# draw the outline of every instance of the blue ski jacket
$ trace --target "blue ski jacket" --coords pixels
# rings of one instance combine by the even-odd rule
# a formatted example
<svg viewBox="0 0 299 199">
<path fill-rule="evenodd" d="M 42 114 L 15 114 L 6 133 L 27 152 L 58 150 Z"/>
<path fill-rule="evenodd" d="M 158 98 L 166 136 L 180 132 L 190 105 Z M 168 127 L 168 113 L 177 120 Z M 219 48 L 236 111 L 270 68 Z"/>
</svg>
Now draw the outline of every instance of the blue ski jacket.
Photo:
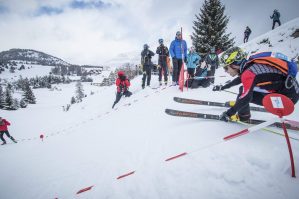
<svg viewBox="0 0 299 199">
<path fill-rule="evenodd" d="M 182 59 L 184 60 L 187 56 L 187 45 L 185 40 L 177 39 L 176 37 L 176 39 L 172 41 L 169 49 L 170 54 L 172 58 Z M 182 57 L 182 49 L 183 47 L 183 51 L 184 57 Z"/>
<path fill-rule="evenodd" d="M 199 53 L 194 52 L 193 53 L 189 53 L 187 56 L 187 68 L 196 68 L 199 63 L 201 59 L 201 57 L 197 54 Z"/>
</svg>

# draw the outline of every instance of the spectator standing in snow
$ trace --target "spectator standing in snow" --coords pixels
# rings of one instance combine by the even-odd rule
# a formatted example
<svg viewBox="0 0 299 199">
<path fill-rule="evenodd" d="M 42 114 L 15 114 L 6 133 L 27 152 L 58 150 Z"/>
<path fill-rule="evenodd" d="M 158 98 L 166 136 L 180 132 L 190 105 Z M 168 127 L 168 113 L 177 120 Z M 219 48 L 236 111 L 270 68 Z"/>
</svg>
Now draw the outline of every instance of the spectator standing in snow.
<svg viewBox="0 0 299 199">
<path fill-rule="evenodd" d="M 172 41 L 169 50 L 170 54 L 172 58 L 173 68 L 173 75 L 172 77 L 173 85 L 178 85 L 179 79 L 179 75 L 181 70 L 182 64 L 183 66 L 183 61 L 187 62 L 187 46 L 186 41 L 182 39 L 182 35 L 180 31 L 177 31 L 176 34 L 175 40 Z M 182 57 L 183 56 L 185 57 Z"/>
<path fill-rule="evenodd" d="M 211 83 L 214 83 L 214 79 L 216 78 L 212 77 L 215 75 L 215 72 L 219 65 L 219 61 L 217 53 L 216 55 L 215 47 L 212 47 L 209 53 L 206 55 L 205 60 L 206 63 L 208 67 L 208 74 L 207 74 L 209 77 Z"/>
<path fill-rule="evenodd" d="M 194 76 L 195 70 L 196 68 L 199 64 L 201 60 L 201 58 L 197 52 L 196 53 L 195 48 L 193 45 L 191 48 L 190 46 L 189 52 L 187 56 L 187 70 L 189 77 L 193 78 Z"/>
<path fill-rule="evenodd" d="M 132 94 L 128 89 L 130 85 L 130 82 L 125 75 L 126 74 L 122 71 L 119 71 L 118 74 L 118 79 L 117 77 L 116 82 L 117 90 L 116 99 L 112 107 L 113 108 L 120 100 L 123 95 L 126 97 L 130 97 Z"/>
<path fill-rule="evenodd" d="M 275 9 L 271 17 L 270 15 L 270 18 L 273 19 L 272 31 L 274 29 L 276 22 L 277 22 L 279 26 L 281 25 L 280 18 L 280 14 L 277 9 Z"/>
<path fill-rule="evenodd" d="M 195 50 L 195 47 L 193 46 L 189 48 L 189 52 L 187 56 L 187 67 L 188 77 L 185 84 L 186 87 L 191 87 L 195 73 L 195 69 L 196 69 L 200 62 L 201 58 Z"/>
<path fill-rule="evenodd" d="M 3 136 L 4 136 L 5 133 L 6 135 L 6 136 L 10 138 L 13 142 L 17 143 L 17 141 L 10 135 L 8 131 L 8 127 L 6 127 L 10 125 L 10 124 L 7 120 L 2 118 L 1 116 L 0 119 L 0 138 L 3 142 L 2 145 L 5 145 L 6 143 L 6 141 Z"/>
<path fill-rule="evenodd" d="M 244 32 L 244 43 L 248 42 L 249 37 L 251 33 L 251 29 L 247 26 Z"/>
<path fill-rule="evenodd" d="M 156 53 L 159 55 L 158 60 L 158 64 L 159 80 L 159 84 L 162 85 L 162 71 L 164 76 L 164 81 L 165 85 L 167 85 L 168 77 L 168 69 L 167 60 L 169 56 L 169 51 L 167 47 L 163 45 L 163 39 L 159 39 L 158 42 L 159 42 L 159 46 L 157 48 Z"/>
<path fill-rule="evenodd" d="M 141 53 L 141 62 L 143 74 L 142 83 L 142 87 L 144 90 L 145 86 L 145 81 L 147 81 L 147 86 L 150 86 L 151 76 L 151 71 L 153 67 L 153 65 L 151 59 L 155 54 L 150 50 L 149 49 L 149 45 L 145 44 L 144 43 L 144 48 L 142 52 Z"/>
</svg>

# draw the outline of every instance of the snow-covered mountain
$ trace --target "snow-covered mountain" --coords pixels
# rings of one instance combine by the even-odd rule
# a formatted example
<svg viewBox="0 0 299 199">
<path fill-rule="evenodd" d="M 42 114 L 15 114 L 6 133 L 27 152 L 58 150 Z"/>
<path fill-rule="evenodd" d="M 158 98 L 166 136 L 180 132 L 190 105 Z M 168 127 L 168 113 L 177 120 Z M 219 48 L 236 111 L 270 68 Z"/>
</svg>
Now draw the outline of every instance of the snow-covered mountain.
<svg viewBox="0 0 299 199">
<path fill-rule="evenodd" d="M 20 62 L 20 61 L 38 65 L 55 66 L 68 66 L 72 65 L 58 58 L 39 51 L 28 49 L 11 49 L 9 50 L 0 52 L 0 62 L 11 62 L 13 61 Z"/>
<path fill-rule="evenodd" d="M 288 151 L 285 138 L 265 130 L 256 131 L 229 141 L 223 141 L 224 136 L 241 131 L 247 127 L 238 124 L 187 118 L 172 117 L 165 114 L 165 108 L 169 108 L 197 112 L 221 114 L 226 108 L 179 104 L 172 100 L 174 96 L 223 102 L 236 99 L 236 95 L 225 92 L 211 92 L 212 87 L 186 90 L 181 93 L 176 86 L 154 89 L 148 88 L 141 90 L 140 76 L 130 82 L 133 95 L 129 98 L 122 98 L 115 109 L 111 109 L 115 96 L 115 87 L 96 87 L 83 82 L 84 91 L 88 96 L 80 103 L 72 105 L 69 111 L 63 111 L 63 106 L 69 103 L 75 91 L 75 84 L 57 85 L 57 89 L 51 91 L 47 89 L 35 89 L 37 104 L 17 111 L 1 111 L 1 116 L 10 121 L 9 131 L 20 143 L 15 144 L 5 137 L 9 144 L 0 147 L 1 168 L 0 173 L 0 198 L 10 199 L 79 198 L 119 198 L 123 199 L 142 198 L 181 198 L 196 199 L 200 198 L 221 199 L 241 198 L 246 199 L 262 199 L 266 198 L 277 199 L 297 199 L 299 194 L 299 179 L 290 177 L 291 170 Z M 264 50 L 276 50 L 293 57 L 292 51 L 299 48 L 298 38 L 290 37 L 291 31 L 286 31 L 298 28 L 298 18 L 297 22 L 287 23 L 272 31 L 243 45 L 247 51 Z M 289 131 L 292 144 L 297 175 L 299 171 L 299 146 L 298 142 L 299 136 L 298 131 Z M 268 113 L 251 112 L 253 118 L 268 120 L 276 117 Z M 294 113 L 286 118 L 298 120 L 299 106 L 297 102 Z M 152 76 L 151 86 L 155 88 L 158 84 L 158 76 Z M 268 37 L 272 47 L 258 42 Z M 231 78 L 216 78 L 216 84 L 223 83 Z M 216 70 L 216 77 L 224 74 L 223 68 Z M 164 161 L 181 154 L 185 155 L 171 161 Z M 283 41 L 276 40 L 283 31 Z M 281 129 L 271 128 L 276 133 L 282 133 Z M 85 187 L 86 192 L 76 194 Z M 237 92 L 237 87 L 230 90 Z M 42 134 L 44 139 L 39 139 Z"/>
</svg>

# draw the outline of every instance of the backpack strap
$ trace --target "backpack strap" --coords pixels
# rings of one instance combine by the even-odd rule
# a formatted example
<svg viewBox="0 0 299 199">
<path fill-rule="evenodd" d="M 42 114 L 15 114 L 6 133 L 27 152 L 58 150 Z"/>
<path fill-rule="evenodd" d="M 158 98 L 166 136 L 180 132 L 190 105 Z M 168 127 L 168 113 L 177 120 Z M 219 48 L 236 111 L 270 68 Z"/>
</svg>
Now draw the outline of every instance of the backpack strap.
<svg viewBox="0 0 299 199">
<path fill-rule="evenodd" d="M 276 58 L 272 57 L 264 57 L 262 58 L 256 58 L 251 60 L 246 63 L 246 65 L 252 63 L 264 64 L 269 65 L 278 69 L 285 74 L 288 75 L 288 65 L 286 61 Z"/>
</svg>

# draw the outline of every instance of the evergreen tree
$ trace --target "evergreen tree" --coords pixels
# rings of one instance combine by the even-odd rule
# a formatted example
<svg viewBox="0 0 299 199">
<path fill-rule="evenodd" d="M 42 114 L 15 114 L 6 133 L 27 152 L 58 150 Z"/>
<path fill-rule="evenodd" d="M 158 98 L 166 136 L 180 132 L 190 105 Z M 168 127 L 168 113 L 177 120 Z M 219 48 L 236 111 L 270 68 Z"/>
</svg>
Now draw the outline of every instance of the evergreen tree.
<svg viewBox="0 0 299 199">
<path fill-rule="evenodd" d="M 24 84 L 24 91 L 23 89 L 24 93 L 23 96 L 25 101 L 30 104 L 34 104 L 36 103 L 36 99 L 32 90 L 30 87 L 30 86 L 28 79 L 27 82 L 25 79 Z"/>
<path fill-rule="evenodd" d="M 191 36 L 192 42 L 195 47 L 197 52 L 204 53 L 208 53 L 213 46 L 216 50 L 220 49 L 223 51 L 233 46 L 234 44 L 234 38 L 232 39 L 229 38 L 232 33 L 226 34 L 227 25 L 230 19 L 224 14 L 225 6 L 218 0 L 205 0 L 199 14 L 195 15 L 196 19 L 193 23 L 193 29 L 194 31 Z"/>
<path fill-rule="evenodd" d="M 78 102 L 82 101 L 82 100 L 84 97 L 85 96 L 82 83 L 79 81 L 78 81 L 76 85 L 76 98 Z"/>
<path fill-rule="evenodd" d="M 16 99 L 13 99 L 13 102 L 11 108 L 12 110 L 16 110 L 20 108 L 20 104 L 18 99 L 14 98 Z"/>
<path fill-rule="evenodd" d="M 71 104 L 77 103 L 76 102 L 76 101 L 74 97 L 72 97 L 71 100 Z"/>
<path fill-rule="evenodd" d="M 8 86 L 7 85 L 6 90 L 4 96 L 4 108 L 10 110 L 12 110 L 12 106 L 14 102 L 13 101 L 12 92 L 10 87 Z"/>
<path fill-rule="evenodd" d="M 0 109 L 3 109 L 5 104 L 5 98 L 3 90 L 1 84 L 0 87 Z"/>
<path fill-rule="evenodd" d="M 22 108 L 26 108 L 27 107 L 27 103 L 23 97 L 20 102 L 20 107 Z"/>
</svg>

